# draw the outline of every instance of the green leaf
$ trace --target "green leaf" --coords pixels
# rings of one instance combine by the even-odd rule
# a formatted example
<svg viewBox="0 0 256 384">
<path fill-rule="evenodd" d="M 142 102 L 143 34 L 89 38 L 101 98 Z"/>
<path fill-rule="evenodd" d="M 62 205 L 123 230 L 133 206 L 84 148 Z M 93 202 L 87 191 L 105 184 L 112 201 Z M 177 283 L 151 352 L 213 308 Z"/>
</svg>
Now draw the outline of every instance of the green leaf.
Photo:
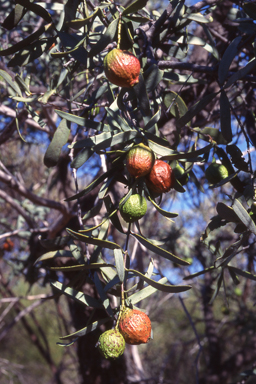
<svg viewBox="0 0 256 384">
<path fill-rule="evenodd" d="M 67 272 L 72 272 L 84 270 L 91 270 L 105 268 L 114 267 L 114 265 L 110 264 L 102 263 L 98 263 L 84 264 L 84 263 L 82 264 L 75 265 L 69 266 L 63 266 L 53 267 L 49 267 L 50 270 L 60 271 Z"/>
<path fill-rule="evenodd" d="M 158 205 L 155 202 L 150 196 L 147 196 L 148 198 L 155 207 L 159 213 L 166 217 L 171 218 L 177 217 L 179 215 L 176 213 L 172 213 L 163 209 Z"/>
<path fill-rule="evenodd" d="M 240 69 L 232 75 L 230 77 L 227 81 L 224 87 L 224 88 L 228 88 L 229 87 L 234 83 L 239 80 L 243 79 L 246 75 L 254 71 L 254 70 L 256 66 L 256 58 L 254 58 L 248 62 L 244 67 Z"/>
<path fill-rule="evenodd" d="M 159 120 L 161 116 L 161 109 L 159 109 L 147 123 L 144 128 L 145 131 L 150 130 Z"/>
<path fill-rule="evenodd" d="M 94 322 L 88 326 L 80 330 L 68 335 L 62 337 L 59 339 L 64 339 L 73 338 L 77 339 L 77 338 L 85 335 L 95 330 L 107 322 L 111 320 L 109 319 L 111 318 L 107 317 Z M 58 344 L 60 344 L 59 342 Z"/>
<path fill-rule="evenodd" d="M 165 95 L 164 99 L 164 103 L 168 110 L 170 107 L 170 110 L 171 114 L 177 118 L 180 118 L 186 114 L 188 110 L 186 105 L 182 98 L 175 92 L 171 91 L 169 93 Z"/>
<path fill-rule="evenodd" d="M 231 156 L 231 161 L 237 169 L 241 170 L 245 172 L 250 172 L 249 169 L 248 164 L 244 159 L 242 151 L 234 144 L 232 145 L 227 145 L 226 149 L 227 153 Z"/>
<path fill-rule="evenodd" d="M 54 134 L 53 138 L 49 146 L 48 147 L 44 157 L 44 164 L 48 167 L 52 167 L 57 165 L 61 152 L 62 147 L 67 143 L 69 137 L 70 131 L 69 127 L 68 127 L 66 119 L 62 119 L 57 129 Z"/>
<path fill-rule="evenodd" d="M 235 285 L 238 285 L 240 282 L 235 272 L 232 268 L 231 266 L 227 266 L 227 268 L 233 281 Z"/>
<path fill-rule="evenodd" d="M 81 63 L 87 66 L 87 59 L 88 53 L 86 49 L 85 49 L 83 45 L 85 38 L 77 35 L 71 35 L 65 32 L 58 32 L 58 35 L 63 45 L 68 51 L 68 53 Z"/>
<path fill-rule="evenodd" d="M 251 217 L 246 210 L 242 205 L 237 199 L 235 199 L 233 204 L 233 208 L 235 212 L 239 218 L 249 231 L 256 235 L 256 227 L 254 222 Z"/>
<path fill-rule="evenodd" d="M 96 16 L 100 15 L 101 11 L 100 8 L 97 7 L 93 13 L 88 17 L 83 19 L 77 19 L 69 21 L 66 22 L 66 25 L 71 28 L 77 30 L 87 25 L 92 22 L 95 18 Z"/>
<path fill-rule="evenodd" d="M 21 92 L 20 88 L 15 80 L 13 80 L 11 76 L 6 72 L 5 71 L 0 69 L 0 74 L 6 82 L 15 92 L 16 93 L 20 96 L 22 96 L 22 92 Z"/>
<path fill-rule="evenodd" d="M 228 46 L 228 47 L 224 53 L 222 58 L 219 64 L 218 72 L 218 76 L 220 85 L 221 87 L 223 85 L 227 77 L 230 65 L 237 54 L 237 48 L 242 38 L 242 36 L 237 36 Z"/>
<path fill-rule="evenodd" d="M 218 93 L 217 91 L 206 96 L 200 100 L 189 109 L 177 122 L 177 126 L 178 128 L 182 128 L 184 126 L 189 122 L 193 119 L 192 118 L 202 111 L 216 96 Z"/>
<path fill-rule="evenodd" d="M 220 100 L 220 117 L 221 131 L 222 135 L 226 141 L 228 143 L 232 141 L 232 134 L 231 121 L 230 104 L 227 96 L 225 91 L 223 90 L 221 91 Z"/>
<path fill-rule="evenodd" d="M 79 198 L 86 195 L 87 194 L 102 182 L 108 177 L 112 176 L 112 175 L 120 169 L 120 165 L 117 166 L 112 168 L 94 180 L 82 191 L 76 194 L 71 197 L 67 198 L 66 201 L 71 201 Z"/>
<path fill-rule="evenodd" d="M 197 132 L 198 132 L 200 139 L 201 139 L 208 142 L 212 142 L 212 140 L 216 142 L 218 144 L 226 144 L 226 141 L 221 133 L 218 128 L 206 127 L 202 129 L 200 128 L 194 128 L 193 130 Z"/>
<path fill-rule="evenodd" d="M 256 281 L 256 275 L 254 275 L 251 273 L 232 266 L 228 266 L 229 270 L 231 270 L 236 274 L 246 278 L 252 280 Z"/>
<path fill-rule="evenodd" d="M 36 263 L 47 260 L 52 259 L 59 257 L 67 257 L 71 258 L 73 256 L 71 251 L 67 250 L 58 250 L 56 251 L 51 251 L 44 254 L 37 259 L 34 264 L 38 264 Z"/>
<path fill-rule="evenodd" d="M 13 54 L 22 49 L 29 46 L 29 44 L 30 44 L 36 40 L 43 34 L 49 30 L 52 26 L 52 24 L 48 24 L 41 27 L 35 32 L 30 35 L 26 38 L 13 45 L 8 48 L 4 50 L 0 50 L 0 56 L 5 56 Z"/>
<path fill-rule="evenodd" d="M 216 209 L 218 213 L 221 218 L 226 220 L 229 222 L 236 222 L 234 223 L 240 222 L 240 220 L 239 218 L 233 209 L 233 208 L 228 206 L 221 202 L 219 202 L 216 207 Z"/>
<path fill-rule="evenodd" d="M 16 26 L 26 13 L 27 11 L 28 10 L 21 5 L 16 3 L 15 7 L 5 19 L 3 23 L 2 22 L 2 27 L 6 29 L 11 30 L 16 27 Z"/>
<path fill-rule="evenodd" d="M 183 260 L 169 252 L 162 248 L 154 244 L 144 237 L 138 234 L 131 232 L 132 236 L 134 237 L 143 245 L 148 249 L 153 252 L 175 263 L 182 265 L 189 265 L 191 264 L 184 260 Z"/>
<path fill-rule="evenodd" d="M 223 270 L 221 270 L 221 271 L 217 278 L 217 284 L 211 299 L 209 303 L 209 305 L 211 305 L 217 296 L 220 290 L 222 283 L 224 279 L 223 272 Z"/>
<path fill-rule="evenodd" d="M 137 101 L 139 105 L 139 107 L 144 114 L 144 115 L 149 116 L 150 114 L 150 105 L 145 83 L 142 74 L 140 74 L 139 77 L 139 83 L 138 83 L 133 86 L 133 90 L 137 98 Z"/>
<path fill-rule="evenodd" d="M 33 12 L 37 15 L 44 19 L 47 23 L 51 23 L 52 21 L 52 19 L 50 13 L 38 4 L 34 3 L 34 2 L 32 3 L 28 0 L 16 0 L 16 4 L 17 3 L 25 7 L 29 10 Z"/>
<path fill-rule="evenodd" d="M 99 41 L 94 45 L 92 47 L 88 55 L 90 57 L 96 56 L 98 54 L 106 48 L 108 44 L 112 43 L 116 34 L 118 26 L 118 23 L 119 19 L 117 18 L 111 22 L 106 31 L 101 37 Z"/>
<path fill-rule="evenodd" d="M 49 50 L 52 45 L 56 40 L 56 38 L 55 37 L 52 37 L 48 38 L 40 39 L 34 42 L 24 49 L 16 53 L 13 57 L 8 63 L 8 67 L 23 66 L 27 65 L 28 63 L 32 62 L 43 54 L 45 51 Z"/>
<path fill-rule="evenodd" d="M 143 274 L 136 270 L 130 269 L 126 270 L 129 272 L 131 272 L 135 275 L 139 276 L 141 279 L 145 281 L 151 286 L 157 290 L 164 292 L 166 292 L 177 293 L 186 291 L 192 288 L 191 286 L 187 285 L 182 286 L 172 285 L 168 285 L 160 283 L 147 277 Z"/>
<path fill-rule="evenodd" d="M 116 267 L 118 276 L 121 283 L 124 281 L 125 274 L 124 263 L 124 258 L 123 253 L 121 249 L 114 249 L 114 254 Z"/>
<path fill-rule="evenodd" d="M 110 317 L 114 316 L 113 315 L 113 312 L 111 307 L 110 305 L 110 301 L 105 291 L 104 290 L 102 283 L 99 278 L 98 274 L 95 271 L 94 276 L 94 282 L 98 293 L 102 301 L 103 305 Z"/>
<path fill-rule="evenodd" d="M 185 13 L 184 18 L 188 18 L 187 19 L 195 21 L 199 23 L 207 23 L 211 22 L 200 13 L 189 13 L 191 14 L 186 14 Z"/>
<path fill-rule="evenodd" d="M 143 75 L 147 93 L 149 93 L 156 89 L 157 85 L 159 84 L 162 79 L 163 75 L 163 71 L 159 69 L 157 65 L 155 64 L 153 64 L 145 71 Z"/>
<path fill-rule="evenodd" d="M 94 153 L 94 152 L 92 148 L 83 148 L 77 155 L 70 164 L 71 168 L 73 168 L 77 169 L 81 167 Z"/>
<path fill-rule="evenodd" d="M 144 288 L 128 297 L 127 301 L 129 301 L 129 305 L 130 304 L 134 305 L 158 291 L 159 290 L 151 285 L 146 286 L 148 287 L 144 287 Z M 165 276 L 158 281 L 158 284 L 165 284 L 168 280 Z"/>
<path fill-rule="evenodd" d="M 146 6 L 148 0 L 136 0 L 131 4 L 122 12 L 122 16 L 129 15 L 127 14 L 135 13 L 139 10 Z"/>
<path fill-rule="evenodd" d="M 112 249 L 118 249 L 122 248 L 117 244 L 116 243 L 105 240 L 99 239 L 100 238 L 91 237 L 84 235 L 80 233 L 67 228 L 67 231 L 72 237 L 85 243 L 92 244 L 105 248 Z"/>
<path fill-rule="evenodd" d="M 190 275 L 184 277 L 183 280 L 189 280 L 199 276 L 206 273 L 211 272 L 216 269 L 215 266 L 212 266 L 203 270 Z"/>
<path fill-rule="evenodd" d="M 57 282 L 52 282 L 51 285 L 62 293 L 80 303 L 84 304 L 84 305 L 96 308 L 101 308 L 102 310 L 103 306 L 102 303 L 96 299 L 82 292 L 78 291 L 73 288 L 68 287 L 60 282 L 56 281 Z"/>
</svg>

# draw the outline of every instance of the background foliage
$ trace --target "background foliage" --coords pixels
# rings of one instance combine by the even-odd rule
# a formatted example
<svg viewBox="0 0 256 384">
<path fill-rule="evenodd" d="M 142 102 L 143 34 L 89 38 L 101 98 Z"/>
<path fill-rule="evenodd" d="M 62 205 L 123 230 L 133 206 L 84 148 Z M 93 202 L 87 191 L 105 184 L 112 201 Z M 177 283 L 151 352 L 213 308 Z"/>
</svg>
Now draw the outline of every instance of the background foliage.
<svg viewBox="0 0 256 384">
<path fill-rule="evenodd" d="M 0 99 L 0 197 L 1 259 L 0 370 L 4 382 L 100 383 L 184 383 L 188 381 L 203 384 L 253 382 L 255 374 L 255 233 L 255 101 L 256 61 L 255 57 L 256 5 L 252 2 L 206 0 L 194 4 L 177 0 L 162 3 L 140 0 L 123 4 L 112 1 L 56 1 L 34 2 L 19 0 L 1 3 Z M 113 326 L 119 311 L 122 282 L 126 285 L 126 303 L 141 308 L 150 315 L 155 338 L 143 346 L 127 346 L 124 356 L 115 361 L 104 361 L 95 346 L 100 333 Z M 143 178 L 136 182 L 125 170 L 125 152 L 133 145 L 143 140 L 159 158 L 168 161 L 172 168 L 182 166 L 189 180 L 178 178 L 172 191 L 158 198 L 149 193 Z M 104 57 L 118 42 L 118 25 L 121 29 L 120 48 L 132 51 L 141 61 L 140 82 L 131 89 L 119 88 L 106 79 L 103 68 Z M 118 208 L 121 197 L 136 191 L 148 197 L 148 211 L 140 222 L 129 227 L 120 217 Z M 230 176 L 210 186 L 204 171 L 213 162 L 224 164 Z"/>
</svg>

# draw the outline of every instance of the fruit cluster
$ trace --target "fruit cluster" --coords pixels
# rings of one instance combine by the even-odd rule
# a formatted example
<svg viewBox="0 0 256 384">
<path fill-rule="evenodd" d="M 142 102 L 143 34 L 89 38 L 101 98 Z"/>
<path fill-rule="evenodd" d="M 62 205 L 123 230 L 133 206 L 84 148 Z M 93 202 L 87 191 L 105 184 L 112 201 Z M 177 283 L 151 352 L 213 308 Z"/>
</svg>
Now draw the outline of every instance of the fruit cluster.
<svg viewBox="0 0 256 384">
<path fill-rule="evenodd" d="M 118 324 L 118 330 L 117 328 L 105 331 L 100 337 L 97 344 L 99 348 L 100 353 L 107 359 L 111 358 L 115 359 L 121 356 L 124 352 L 125 348 L 125 344 L 137 345 L 141 344 L 146 343 L 150 340 L 151 336 L 151 322 L 148 316 L 144 312 L 135 309 L 125 308 L 121 313 Z"/>
</svg>

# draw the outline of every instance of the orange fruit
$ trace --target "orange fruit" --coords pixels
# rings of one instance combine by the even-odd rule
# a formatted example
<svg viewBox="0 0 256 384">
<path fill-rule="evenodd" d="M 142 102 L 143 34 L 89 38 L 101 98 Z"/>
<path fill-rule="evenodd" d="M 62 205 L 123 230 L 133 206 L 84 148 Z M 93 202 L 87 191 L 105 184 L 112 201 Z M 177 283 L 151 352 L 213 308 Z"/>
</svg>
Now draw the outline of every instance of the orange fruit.
<svg viewBox="0 0 256 384">
<path fill-rule="evenodd" d="M 140 67 L 140 63 L 137 57 L 128 51 L 123 51 L 119 49 L 115 48 L 106 55 L 104 59 L 104 68 L 105 74 L 108 80 L 114 84 L 122 87 L 126 87 L 130 88 L 139 82 Z"/>
<path fill-rule="evenodd" d="M 122 312 L 118 326 L 121 334 L 122 334 L 126 343 L 134 345 L 138 345 L 143 343 L 147 343 L 151 337 L 151 322 L 148 316 L 143 312 L 139 310 L 127 308 Z"/>
<path fill-rule="evenodd" d="M 153 166 L 155 159 L 154 153 L 153 152 L 149 147 L 142 143 L 135 145 L 128 151 L 126 158 L 126 167 L 129 173 L 136 178 L 144 176 L 150 172 Z"/>
<path fill-rule="evenodd" d="M 146 177 L 146 183 L 150 191 L 151 191 L 158 194 L 167 192 L 174 186 L 175 182 L 175 176 L 173 171 L 169 164 L 161 160 L 156 160 L 150 172 Z"/>
</svg>

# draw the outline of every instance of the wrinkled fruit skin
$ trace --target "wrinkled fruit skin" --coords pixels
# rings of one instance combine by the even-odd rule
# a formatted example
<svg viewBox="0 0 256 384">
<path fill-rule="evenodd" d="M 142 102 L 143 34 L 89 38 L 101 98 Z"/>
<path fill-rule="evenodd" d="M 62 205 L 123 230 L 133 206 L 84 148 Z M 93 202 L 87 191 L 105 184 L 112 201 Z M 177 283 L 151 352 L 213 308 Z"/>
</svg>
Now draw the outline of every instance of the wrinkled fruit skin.
<svg viewBox="0 0 256 384">
<path fill-rule="evenodd" d="M 135 345 L 146 343 L 150 340 L 151 336 L 151 322 L 148 316 L 143 312 L 135 309 L 131 309 L 127 308 L 123 312 L 120 318 L 119 324 L 119 328 L 120 332 L 123 336 L 126 343 L 130 344 Z"/>
<path fill-rule="evenodd" d="M 108 80 L 114 84 L 121 87 L 126 87 L 130 88 L 139 82 L 140 67 L 140 63 L 136 56 L 131 53 L 127 51 L 123 51 L 119 49 L 115 48 L 106 55 L 104 59 L 104 68 L 105 74 Z"/>
<path fill-rule="evenodd" d="M 209 183 L 212 184 L 216 184 L 220 182 L 227 177 L 228 177 L 228 172 L 227 168 L 223 165 L 221 164 L 213 163 L 209 165 L 205 172 L 205 176 Z"/>
<path fill-rule="evenodd" d="M 129 150 L 126 157 L 126 167 L 131 176 L 133 176 L 137 178 L 140 177 L 144 176 L 150 172 L 154 164 L 155 158 L 153 151 L 147 146 L 142 143 L 136 145 Z"/>
<path fill-rule="evenodd" d="M 102 334 L 101 335 L 98 341 L 98 347 L 101 354 L 107 359 L 115 359 L 122 355 L 125 349 L 125 341 L 122 335 L 119 331 L 115 329 L 110 329 L 112 330 L 108 330 Z"/>
<path fill-rule="evenodd" d="M 156 160 L 153 167 L 150 172 L 146 177 L 146 183 L 150 191 L 155 193 L 158 194 L 167 192 L 174 186 L 175 182 L 175 176 L 173 171 L 169 164 L 161 160 Z"/>
<path fill-rule="evenodd" d="M 122 205 L 122 203 L 125 198 L 125 196 L 121 199 L 119 205 L 120 213 L 122 217 L 126 222 L 131 223 L 132 223 L 138 220 L 144 216 L 147 210 L 147 203 L 146 199 L 142 196 L 138 194 L 133 194 L 128 198 L 126 202 Z"/>
</svg>

